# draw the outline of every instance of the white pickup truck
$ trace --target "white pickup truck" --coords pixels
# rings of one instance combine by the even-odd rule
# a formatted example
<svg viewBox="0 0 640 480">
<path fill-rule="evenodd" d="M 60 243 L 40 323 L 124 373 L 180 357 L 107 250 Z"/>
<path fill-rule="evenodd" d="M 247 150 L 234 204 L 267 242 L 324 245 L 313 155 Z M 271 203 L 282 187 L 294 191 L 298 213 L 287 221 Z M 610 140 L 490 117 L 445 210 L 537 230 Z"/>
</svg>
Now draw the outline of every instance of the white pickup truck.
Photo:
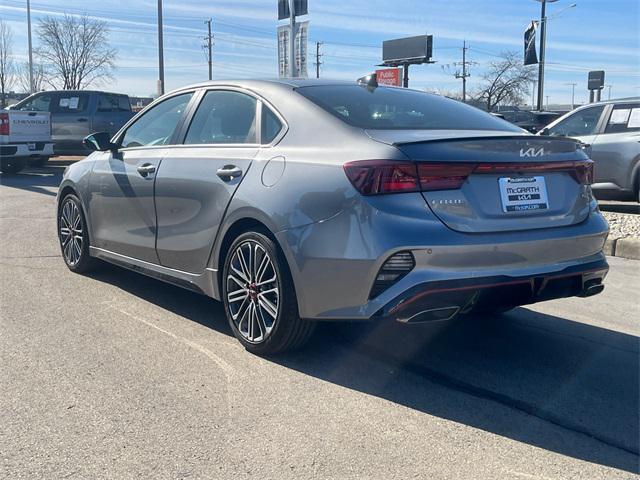
<svg viewBox="0 0 640 480">
<path fill-rule="evenodd" d="M 20 172 L 27 164 L 34 165 L 43 165 L 53 153 L 53 144 L 51 138 L 51 124 L 49 112 L 17 111 L 11 110 L 0 110 L 0 169 L 4 175 Z"/>
</svg>

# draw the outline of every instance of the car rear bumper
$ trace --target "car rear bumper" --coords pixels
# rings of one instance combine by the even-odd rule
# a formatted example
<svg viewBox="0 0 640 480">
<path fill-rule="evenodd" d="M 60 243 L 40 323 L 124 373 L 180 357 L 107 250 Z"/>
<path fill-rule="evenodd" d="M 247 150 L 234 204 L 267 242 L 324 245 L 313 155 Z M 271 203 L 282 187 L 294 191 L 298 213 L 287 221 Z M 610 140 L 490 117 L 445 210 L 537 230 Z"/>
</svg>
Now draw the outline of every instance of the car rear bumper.
<svg viewBox="0 0 640 480">
<path fill-rule="evenodd" d="M 393 319 L 408 323 L 415 323 L 450 319 L 461 313 L 469 311 L 475 308 L 486 309 L 524 305 L 554 299 L 576 296 L 588 297 L 599 293 L 604 289 L 603 281 L 609 268 L 605 259 L 601 258 L 590 262 L 571 266 L 558 271 L 541 273 L 536 275 L 519 276 L 501 275 L 485 277 L 435 281 L 422 283 L 408 289 L 388 303 L 372 316 L 378 319 Z"/>
<path fill-rule="evenodd" d="M 33 149 L 29 149 L 29 143 L 22 143 L 6 144 L 0 145 L 0 155 L 3 159 L 14 158 L 24 158 L 44 156 L 53 156 L 53 143 L 45 142 L 33 142 Z"/>
<path fill-rule="evenodd" d="M 528 297 L 520 291 L 524 303 L 580 294 L 580 290 L 573 285 L 554 296 L 549 288 L 540 290 L 541 284 L 566 274 L 585 275 L 583 284 L 590 279 L 591 270 L 597 268 L 603 279 L 607 267 L 602 249 L 608 233 L 608 225 L 592 201 L 591 212 L 584 221 L 574 225 L 554 228 L 484 234 L 467 234 L 450 230 L 425 208 L 424 200 L 404 195 L 402 215 L 397 215 L 397 208 L 387 213 L 381 209 L 344 211 L 327 220 L 302 227 L 278 232 L 276 236 L 286 256 L 296 288 L 300 314 L 304 318 L 319 320 L 367 320 L 392 316 L 398 313 L 396 305 L 418 293 L 437 290 L 443 284 L 447 288 L 471 287 L 464 294 L 470 296 L 494 283 L 520 285 L 516 290 L 522 290 L 522 285 L 529 285 L 535 295 Z M 402 278 L 382 292 L 372 295 L 372 287 L 383 264 L 393 254 L 410 251 L 415 259 L 415 267 Z M 430 302 L 439 295 L 428 293 L 423 296 Z M 408 318 L 405 312 L 395 318 Z"/>
</svg>

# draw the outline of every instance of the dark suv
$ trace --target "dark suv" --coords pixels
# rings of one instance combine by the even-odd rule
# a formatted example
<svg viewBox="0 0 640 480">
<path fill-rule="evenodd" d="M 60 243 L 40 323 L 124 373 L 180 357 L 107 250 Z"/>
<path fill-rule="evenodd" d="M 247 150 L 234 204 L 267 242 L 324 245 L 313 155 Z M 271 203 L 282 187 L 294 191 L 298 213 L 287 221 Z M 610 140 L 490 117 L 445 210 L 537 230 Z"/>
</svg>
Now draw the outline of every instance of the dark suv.
<svg viewBox="0 0 640 480">
<path fill-rule="evenodd" d="M 78 90 L 67 90 L 63 91 L 50 91 L 33 94 L 10 108 L 31 111 L 47 111 L 51 113 L 52 138 L 54 145 L 54 154 L 59 155 L 86 155 L 90 153 L 83 145 L 82 140 L 92 132 L 104 131 L 113 136 L 133 115 L 128 95 L 98 91 Z"/>
<path fill-rule="evenodd" d="M 499 114 L 506 120 L 532 133 L 536 133 L 541 130 L 546 126 L 560 117 L 561 113 L 518 110 L 512 111 L 500 111 Z"/>
</svg>

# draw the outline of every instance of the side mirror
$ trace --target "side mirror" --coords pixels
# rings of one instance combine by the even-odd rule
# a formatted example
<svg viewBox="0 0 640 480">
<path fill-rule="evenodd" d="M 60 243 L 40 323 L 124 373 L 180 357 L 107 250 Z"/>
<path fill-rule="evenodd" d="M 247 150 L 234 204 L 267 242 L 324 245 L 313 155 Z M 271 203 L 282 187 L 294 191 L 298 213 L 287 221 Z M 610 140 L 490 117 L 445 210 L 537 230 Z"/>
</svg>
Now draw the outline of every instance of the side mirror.
<svg viewBox="0 0 640 480">
<path fill-rule="evenodd" d="M 113 151 L 117 150 L 117 146 L 111 142 L 110 134 L 106 132 L 97 132 L 89 135 L 83 139 L 83 143 L 89 150 L 94 151 Z"/>
<path fill-rule="evenodd" d="M 538 132 L 538 135 L 544 136 L 548 136 L 549 134 L 549 129 L 545 127 L 546 128 L 544 128 Z"/>
</svg>

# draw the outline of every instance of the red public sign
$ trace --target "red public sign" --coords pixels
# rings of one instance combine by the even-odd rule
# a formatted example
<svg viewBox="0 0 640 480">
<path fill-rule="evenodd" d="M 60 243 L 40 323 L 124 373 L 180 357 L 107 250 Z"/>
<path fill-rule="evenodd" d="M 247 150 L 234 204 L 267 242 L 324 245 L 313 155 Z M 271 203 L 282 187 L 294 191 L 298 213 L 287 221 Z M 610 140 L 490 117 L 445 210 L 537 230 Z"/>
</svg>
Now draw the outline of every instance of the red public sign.
<svg viewBox="0 0 640 480">
<path fill-rule="evenodd" d="M 398 86 L 402 86 L 402 76 L 400 68 L 389 68 L 387 69 L 380 69 L 376 70 L 376 77 L 378 84 Z"/>
</svg>

